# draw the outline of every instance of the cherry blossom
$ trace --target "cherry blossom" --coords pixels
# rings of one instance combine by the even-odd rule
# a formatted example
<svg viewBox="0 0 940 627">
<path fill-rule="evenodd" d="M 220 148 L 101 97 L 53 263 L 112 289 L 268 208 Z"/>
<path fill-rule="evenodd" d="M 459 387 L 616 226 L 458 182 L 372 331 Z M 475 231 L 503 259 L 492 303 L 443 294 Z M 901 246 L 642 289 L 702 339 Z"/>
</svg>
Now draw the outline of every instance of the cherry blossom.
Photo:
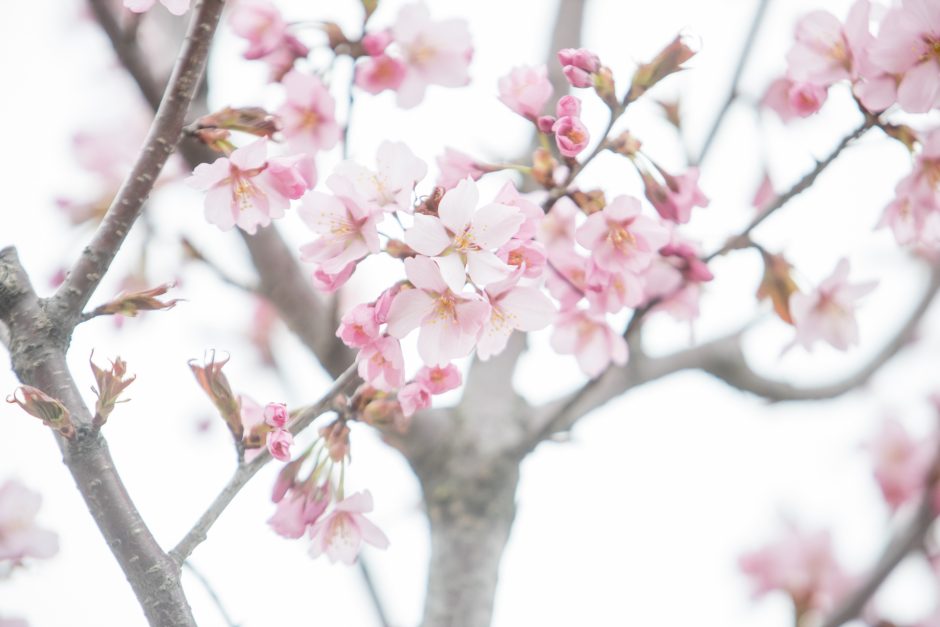
<svg viewBox="0 0 940 627">
<path fill-rule="evenodd" d="M 512 110 L 522 116 L 533 120 L 538 117 L 551 96 L 553 91 L 551 83 L 548 79 L 546 66 L 542 65 L 533 67 L 516 67 L 507 75 L 501 78 L 498 84 L 500 101 Z"/>
<path fill-rule="evenodd" d="M 388 317 L 388 333 L 402 339 L 414 329 L 420 327 L 418 338 L 418 352 L 425 364 L 432 366 L 442 366 L 457 358 L 465 356 L 470 352 L 478 339 L 489 310 L 489 305 L 476 297 L 465 297 L 457 294 L 448 287 L 437 264 L 428 257 L 420 256 L 404 260 L 406 274 L 415 289 L 402 289 L 392 302 Z"/>
<path fill-rule="evenodd" d="M 740 569 L 754 581 L 755 594 L 759 596 L 774 591 L 783 591 L 791 597 L 799 613 L 810 610 L 829 611 L 841 597 L 850 591 L 853 582 L 834 557 L 830 533 L 823 531 L 808 533 L 791 526 L 780 540 L 762 549 L 745 554 L 739 560 Z"/>
<path fill-rule="evenodd" d="M 445 148 L 444 154 L 436 160 L 440 173 L 437 184 L 447 189 L 453 188 L 460 182 L 468 177 L 475 181 L 479 179 L 486 171 L 469 155 L 451 148 Z"/>
<path fill-rule="evenodd" d="M 281 44 L 287 32 L 287 25 L 280 12 L 273 4 L 264 0 L 241 0 L 233 8 L 230 14 L 228 23 L 236 35 L 248 40 L 250 48 L 244 53 L 245 59 L 258 59 L 275 51 Z"/>
<path fill-rule="evenodd" d="M 420 384 L 432 394 L 441 394 L 459 387 L 462 382 L 462 377 L 460 371 L 452 364 L 448 364 L 442 367 L 438 366 L 429 367 L 425 366 L 418 371 L 414 380 Z"/>
<path fill-rule="evenodd" d="M 277 501 L 277 506 L 275 512 L 267 522 L 275 532 L 284 537 L 294 539 L 302 537 L 309 527 L 317 522 L 329 505 L 332 495 L 328 484 L 321 484 L 305 482 L 290 488 L 285 495 Z"/>
<path fill-rule="evenodd" d="M 282 79 L 287 100 L 277 111 L 281 121 L 283 133 L 291 150 L 312 154 L 320 150 L 329 150 L 335 146 L 341 135 L 341 129 L 335 118 L 335 102 L 327 89 L 318 77 L 295 70 L 291 70 Z"/>
<path fill-rule="evenodd" d="M 567 48 L 559 51 L 557 55 L 559 60 L 563 67 L 563 72 L 569 83 L 574 87 L 583 88 L 593 86 L 593 81 L 591 75 L 600 69 L 600 62 L 598 56 L 585 49 L 575 49 Z"/>
<path fill-rule="evenodd" d="M 872 438 L 867 447 L 873 459 L 875 478 L 886 502 L 892 509 L 896 509 L 922 493 L 927 481 L 928 471 L 933 461 L 936 448 L 935 438 L 917 440 L 896 420 L 890 419 L 883 421 L 877 434 Z"/>
<path fill-rule="evenodd" d="M 407 65 L 400 60 L 385 54 L 372 56 L 356 66 L 355 75 L 355 84 L 369 93 L 377 94 L 387 89 L 398 90 L 405 78 L 407 71 Z"/>
<path fill-rule="evenodd" d="M 330 514 L 310 526 L 309 535 L 311 539 L 310 554 L 315 558 L 325 553 L 332 563 L 339 561 L 349 565 L 355 564 L 363 541 L 384 550 L 389 544 L 388 539 L 382 531 L 363 515 L 373 510 L 372 494 L 367 490 L 352 495 L 337 503 Z"/>
<path fill-rule="evenodd" d="M 705 207 L 710 202 L 698 186 L 699 168 L 691 167 L 683 175 L 674 176 L 659 170 L 666 184 L 662 184 L 648 172 L 642 173 L 645 189 L 645 194 L 661 217 L 674 223 L 683 224 L 688 222 L 691 216 L 692 208 L 696 206 Z"/>
<path fill-rule="evenodd" d="M 611 364 L 624 365 L 628 358 L 628 349 L 625 339 L 610 327 L 604 316 L 588 311 L 576 309 L 568 311 L 564 311 L 559 314 L 551 340 L 551 345 L 559 354 L 573 354 L 577 359 L 579 366 L 584 373 L 592 378 L 598 376 Z"/>
<path fill-rule="evenodd" d="M 425 5 L 420 2 L 402 7 L 391 30 L 394 41 L 400 49 L 406 67 L 404 77 L 397 89 L 397 104 L 404 108 L 411 108 L 420 103 L 428 85 L 435 84 L 447 87 L 458 87 L 469 83 L 468 67 L 472 52 L 469 32 L 465 21 L 457 19 L 432 21 Z"/>
<path fill-rule="evenodd" d="M 379 146 L 376 158 L 377 169 L 373 171 L 351 161 L 344 161 L 337 166 L 328 181 L 328 185 L 339 195 L 353 195 L 370 204 L 388 211 L 399 211 L 411 212 L 413 208 L 412 198 L 415 186 L 424 178 L 427 172 L 427 165 L 415 155 L 404 143 L 384 141 Z"/>
<path fill-rule="evenodd" d="M 41 505 L 42 497 L 16 480 L 11 479 L 0 485 L 0 563 L 7 561 L 17 565 L 27 558 L 47 559 L 58 553 L 58 538 L 56 534 L 37 526 L 35 520 Z"/>
<path fill-rule="evenodd" d="M 273 219 L 282 218 L 292 199 L 299 198 L 304 190 L 313 187 L 309 160 L 295 158 L 268 161 L 266 139 L 262 138 L 246 146 L 237 149 L 228 157 L 222 157 L 210 164 L 200 164 L 186 181 L 189 186 L 201 191 L 206 191 L 205 208 L 206 219 L 223 230 L 229 230 L 235 225 L 251 234 L 256 233 L 258 226 L 268 226 Z M 271 163 L 278 163 L 273 167 L 269 167 Z"/>
<path fill-rule="evenodd" d="M 374 305 L 361 303 L 342 316 L 340 326 L 335 335 L 351 348 L 363 348 L 379 338 L 379 324 L 376 318 Z"/>
<path fill-rule="evenodd" d="M 404 382 L 404 360 L 400 344 L 397 338 L 385 335 L 380 337 L 362 348 L 357 355 L 358 368 L 359 376 L 379 390 L 391 391 L 400 387 Z"/>
<path fill-rule="evenodd" d="M 819 111 L 827 99 L 828 93 L 825 88 L 811 83 L 793 83 L 790 88 L 787 95 L 790 108 L 797 116 L 805 118 Z"/>
<path fill-rule="evenodd" d="M 403 413 L 405 417 L 410 417 L 417 411 L 431 406 L 431 393 L 421 382 L 411 382 L 402 387 L 397 396 L 399 402 Z"/>
<path fill-rule="evenodd" d="M 787 56 L 789 78 L 798 83 L 809 83 L 825 88 L 838 81 L 855 78 L 866 57 L 866 50 L 871 38 L 869 30 L 869 4 L 867 0 L 859 0 L 851 7 L 845 26 L 830 12 L 819 10 L 809 13 L 798 22 L 795 35 L 796 42 Z"/>
<path fill-rule="evenodd" d="M 872 63 L 888 73 L 900 76 L 900 81 L 897 86 L 897 102 L 906 111 L 913 113 L 924 113 L 940 104 L 940 6 L 931 0 L 902 0 L 901 4 L 891 9 L 882 20 L 877 38 L 871 47 L 870 56 Z"/>
<path fill-rule="evenodd" d="M 818 340 L 823 340 L 839 350 L 844 351 L 858 342 L 858 328 L 854 313 L 856 301 L 871 292 L 877 286 L 875 281 L 858 284 L 848 284 L 849 262 L 845 259 L 840 260 L 832 274 L 820 284 L 818 288 L 809 294 L 797 292 L 790 296 L 790 310 L 796 330 L 796 342 L 810 350 Z"/>
<path fill-rule="evenodd" d="M 301 259 L 318 264 L 324 272 L 333 275 L 343 273 L 349 264 L 381 249 L 376 225 L 382 216 L 382 211 L 353 194 L 336 196 L 318 192 L 311 192 L 304 196 L 298 212 L 306 225 L 321 237 L 301 247 Z"/>
<path fill-rule="evenodd" d="M 617 197 L 601 211 L 590 215 L 587 219 L 576 231 L 577 242 L 592 252 L 594 262 L 601 268 L 613 273 L 625 271 L 640 271 L 649 265 L 657 251 L 668 242 L 669 235 L 665 228 L 650 218 L 641 215 L 641 205 L 637 199 L 622 195 Z"/>
<path fill-rule="evenodd" d="M 482 360 L 486 360 L 504 350 L 510 336 L 515 329 L 526 332 L 535 331 L 546 327 L 551 324 L 556 309 L 546 295 L 537 287 L 518 285 L 521 273 L 517 271 L 507 279 L 490 285 L 485 289 L 484 294 L 490 305 L 489 315 L 484 324 L 483 331 L 477 344 L 477 355 Z"/>
<path fill-rule="evenodd" d="M 276 429 L 268 433 L 266 441 L 266 446 L 272 457 L 281 461 L 287 461 L 291 460 L 290 449 L 293 443 L 293 438 L 290 432 L 284 429 Z"/>
<path fill-rule="evenodd" d="M 356 262 L 350 262 L 338 272 L 334 273 L 325 272 L 322 268 L 317 268 L 312 276 L 312 282 L 315 288 L 326 293 L 330 293 L 334 292 L 347 282 L 355 270 L 356 266 Z"/>
<path fill-rule="evenodd" d="M 557 119 L 552 125 L 551 130 L 555 135 L 556 144 L 560 153 L 564 156 L 570 158 L 574 157 L 586 148 L 590 140 L 590 133 L 580 119 L 580 101 L 572 96 L 564 96 L 559 100 L 556 110 Z"/>
<path fill-rule="evenodd" d="M 495 255 L 495 250 L 505 244 L 518 230 L 525 218 L 517 207 L 493 203 L 477 208 L 479 196 L 476 184 L 468 178 L 446 193 L 440 203 L 437 217 L 415 213 L 413 226 L 405 232 L 405 241 L 413 249 L 422 255 L 433 256 L 440 267 L 444 279 L 451 291 L 459 293 L 463 288 L 468 274 L 476 285 L 482 287 L 489 283 L 506 278 L 512 269 Z"/>
<path fill-rule="evenodd" d="M 264 409 L 263 415 L 265 424 L 276 429 L 285 429 L 289 420 L 289 415 L 284 403 L 271 402 L 267 404 Z"/>
</svg>

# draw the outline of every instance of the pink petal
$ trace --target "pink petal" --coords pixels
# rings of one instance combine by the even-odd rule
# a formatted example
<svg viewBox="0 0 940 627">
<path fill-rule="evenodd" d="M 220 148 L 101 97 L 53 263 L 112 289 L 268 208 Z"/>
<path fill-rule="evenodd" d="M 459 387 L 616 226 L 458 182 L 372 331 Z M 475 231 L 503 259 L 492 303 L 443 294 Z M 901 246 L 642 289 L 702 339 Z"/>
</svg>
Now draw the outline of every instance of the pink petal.
<svg viewBox="0 0 940 627">
<path fill-rule="evenodd" d="M 398 338 L 403 338 L 422 323 L 425 318 L 433 312 L 436 300 L 421 289 L 404 289 L 395 296 L 390 307 L 388 315 L 388 334 Z"/>
<path fill-rule="evenodd" d="M 438 265 L 428 257 L 424 256 L 418 256 L 404 260 L 405 271 L 409 281 L 418 288 L 437 293 L 443 293 L 448 289 L 446 284 L 443 279 Z"/>
<path fill-rule="evenodd" d="M 433 258 L 436 264 L 437 264 L 444 282 L 450 290 L 456 293 L 460 293 L 464 288 L 466 281 L 466 270 L 463 262 L 459 255 L 455 253 Z"/>
<path fill-rule="evenodd" d="M 478 203 L 479 195 L 476 184 L 469 177 L 460 181 L 457 186 L 446 193 L 440 203 L 438 213 L 443 224 L 454 233 L 461 233 L 469 223 L 471 215 Z"/>
<path fill-rule="evenodd" d="M 472 232 L 473 239 L 481 248 L 489 250 L 498 248 L 510 240 L 525 220 L 524 216 L 518 208 L 500 204 L 489 204 L 480 208 L 471 218 Z"/>
<path fill-rule="evenodd" d="M 452 241 L 440 219 L 432 216 L 415 213 L 414 218 L 414 225 L 406 231 L 404 237 L 406 244 L 422 255 L 433 256 L 440 254 Z"/>
</svg>

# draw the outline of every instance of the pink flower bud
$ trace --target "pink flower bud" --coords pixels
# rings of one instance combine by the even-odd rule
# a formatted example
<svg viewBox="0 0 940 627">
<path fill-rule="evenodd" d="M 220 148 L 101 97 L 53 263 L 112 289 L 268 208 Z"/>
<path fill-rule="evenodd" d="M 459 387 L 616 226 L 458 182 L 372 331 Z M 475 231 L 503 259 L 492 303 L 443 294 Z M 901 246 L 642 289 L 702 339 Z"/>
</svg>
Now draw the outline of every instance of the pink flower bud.
<svg viewBox="0 0 940 627">
<path fill-rule="evenodd" d="M 572 66 L 565 66 L 562 71 L 571 86 L 578 88 L 586 88 L 592 86 L 593 83 L 590 74 L 579 68 Z"/>
<path fill-rule="evenodd" d="M 585 49 L 576 49 L 569 48 L 558 51 L 558 59 L 563 66 L 573 66 L 588 73 L 596 73 L 600 66 L 600 61 L 597 55 Z"/>
<path fill-rule="evenodd" d="M 429 390 L 419 383 L 413 382 L 407 384 L 399 391 L 397 396 L 401 407 L 402 412 L 405 417 L 410 417 L 417 411 L 431 406 L 431 394 Z"/>
<path fill-rule="evenodd" d="M 556 116 L 560 118 L 565 116 L 576 117 L 580 117 L 581 107 L 581 103 L 579 99 L 573 96 L 567 95 L 560 98 L 556 106 Z"/>
<path fill-rule="evenodd" d="M 827 98 L 827 90 L 820 86 L 809 83 L 794 83 L 790 88 L 788 92 L 788 102 L 793 112 L 800 117 L 807 117 L 817 112 L 825 102 Z"/>
<path fill-rule="evenodd" d="M 278 429 L 269 433 L 267 437 L 267 448 L 273 458 L 283 461 L 291 461 L 290 448 L 293 443 L 293 437 L 289 431 L 282 429 Z"/>
<path fill-rule="evenodd" d="M 546 115 L 544 116 L 540 116 L 537 120 L 537 126 L 539 130 L 543 133 L 550 133 L 553 126 L 556 120 L 555 117 Z"/>
<path fill-rule="evenodd" d="M 317 181 L 317 174 L 314 159 L 308 153 L 294 156 L 273 158 L 268 162 L 267 173 L 273 188 L 280 194 L 290 199 L 298 199 L 308 190 L 312 189 Z"/>
<path fill-rule="evenodd" d="M 455 389 L 461 385 L 462 379 L 461 373 L 457 367 L 452 364 L 448 364 L 442 368 L 437 366 L 433 367 L 422 367 L 416 375 L 415 381 L 420 384 L 433 394 L 441 394 L 450 390 Z"/>
<path fill-rule="evenodd" d="M 577 117 L 565 116 L 557 120 L 552 129 L 555 134 L 556 143 L 561 154 L 566 157 L 575 157 L 586 148 L 590 139 L 589 133 L 587 129 Z"/>
<path fill-rule="evenodd" d="M 390 30 L 368 33 L 362 38 L 362 47 L 369 56 L 374 57 L 381 55 L 392 41 L 392 34 Z"/>
<path fill-rule="evenodd" d="M 290 417 L 284 403 L 271 402 L 264 408 L 264 422 L 268 425 L 277 429 L 285 429 Z"/>
</svg>

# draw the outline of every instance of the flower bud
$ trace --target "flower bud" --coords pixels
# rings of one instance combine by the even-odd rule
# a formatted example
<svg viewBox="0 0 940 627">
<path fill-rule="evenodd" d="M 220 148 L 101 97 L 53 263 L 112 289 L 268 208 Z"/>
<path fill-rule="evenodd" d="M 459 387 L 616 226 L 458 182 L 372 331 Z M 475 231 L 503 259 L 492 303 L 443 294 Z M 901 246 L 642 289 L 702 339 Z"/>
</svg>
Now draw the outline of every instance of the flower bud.
<svg viewBox="0 0 940 627">
<path fill-rule="evenodd" d="M 228 359 L 216 363 L 214 351 L 205 366 L 197 366 L 190 360 L 189 365 L 200 386 L 209 397 L 228 426 L 236 442 L 241 442 L 244 430 L 242 422 L 239 402 L 233 393 L 228 381 L 222 370 Z"/>
<path fill-rule="evenodd" d="M 74 438 L 76 431 L 71 421 L 69 411 L 62 403 L 46 394 L 37 388 L 30 386 L 24 385 L 17 388 L 11 396 L 6 399 L 8 403 L 16 403 L 29 414 L 40 419 L 47 426 L 56 430 L 59 434 L 68 439 Z M 22 399 L 17 397 L 17 391 L 22 395 Z"/>
<path fill-rule="evenodd" d="M 169 289 L 175 286 L 175 283 L 167 283 L 148 290 L 121 294 L 115 300 L 100 306 L 93 310 L 92 315 L 110 315 L 119 314 L 134 317 L 141 311 L 166 310 L 173 308 L 181 300 L 177 299 L 162 301 L 155 297 L 166 294 Z"/>
<path fill-rule="evenodd" d="M 90 364 L 98 386 L 91 388 L 98 398 L 96 405 L 96 412 L 93 423 L 99 427 L 104 424 L 113 410 L 118 398 L 125 388 L 135 380 L 136 376 L 125 379 L 126 369 L 126 363 L 118 357 L 111 364 L 110 370 L 101 369 L 90 359 Z"/>
<path fill-rule="evenodd" d="M 633 102 L 665 77 L 682 69 L 681 65 L 696 54 L 688 44 L 688 39 L 678 36 L 669 44 L 650 62 L 639 67 L 633 77 L 630 90 L 627 97 L 626 102 Z"/>
</svg>

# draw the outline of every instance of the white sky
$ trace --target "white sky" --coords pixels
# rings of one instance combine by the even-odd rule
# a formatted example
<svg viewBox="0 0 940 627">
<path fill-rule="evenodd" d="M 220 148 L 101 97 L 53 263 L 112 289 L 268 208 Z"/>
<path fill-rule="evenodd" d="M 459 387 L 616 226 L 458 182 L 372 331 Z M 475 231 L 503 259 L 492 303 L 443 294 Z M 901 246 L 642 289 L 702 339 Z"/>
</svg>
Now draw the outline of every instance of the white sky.
<svg viewBox="0 0 940 627">
<path fill-rule="evenodd" d="M 813 527 L 832 527 L 840 558 L 852 569 L 863 570 L 880 551 L 889 521 L 860 446 L 887 412 L 894 412 L 915 431 L 926 432 L 932 419 L 921 399 L 937 387 L 938 311 L 927 317 L 921 342 L 892 363 L 867 390 L 827 404 L 768 406 L 697 373 L 681 374 L 632 392 L 581 421 L 570 444 L 545 444 L 524 464 L 516 524 L 502 565 L 494 625 L 698 625 L 768 627 L 789 624 L 789 608 L 781 596 L 754 603 L 736 567 L 737 555 L 776 536 L 782 513 Z M 226 371 L 238 392 L 298 404 L 317 398 L 326 383 L 313 361 L 282 328 L 276 342 L 285 366 L 282 374 L 261 370 L 242 332 L 252 315 L 248 300 L 201 268 L 180 268 L 176 239 L 183 232 L 236 273 L 250 277 L 241 243 L 202 221 L 201 198 L 187 190 L 166 189 L 153 200 L 157 236 L 148 258 L 148 276 L 154 284 L 180 276 L 183 305 L 129 322 L 119 332 L 108 319 L 85 324 L 76 332 L 69 360 L 82 390 L 92 385 L 86 359 L 93 347 L 100 358 L 120 354 L 139 377 L 105 429 L 121 475 L 158 540 L 171 547 L 231 474 L 232 456 L 221 423 L 204 436 L 194 426 L 212 411 L 185 364 L 211 347 L 233 354 Z M 53 197 L 95 189 L 74 167 L 67 144 L 72 131 L 126 120 L 126 82 L 107 69 L 107 46 L 93 26 L 75 19 L 76 4 L 20 3 L 17 18 L 0 23 L 1 120 L 6 122 L 0 169 L 6 200 L 0 219 L 0 245 L 15 244 L 39 291 L 46 292 L 50 275 L 74 259 L 90 232 L 71 230 L 54 207 Z M 908 163 L 903 150 L 874 133 L 846 154 L 815 186 L 756 231 L 763 245 L 786 252 L 810 283 L 828 275 L 839 256 L 849 255 L 855 278 L 881 280 L 860 316 L 863 346 L 846 354 L 824 349 L 778 357 L 792 331 L 769 319 L 746 337 L 748 356 L 760 371 L 801 383 L 837 379 L 874 353 L 915 299 L 923 277 L 886 234 L 872 229 Z M 496 81 L 510 66 L 542 62 L 555 2 L 494 0 L 429 3 L 434 17 L 465 16 L 474 38 L 473 85 L 463 90 L 431 89 L 421 109 L 398 112 L 388 94 L 358 99 L 351 155 L 371 165 L 375 148 L 383 139 L 402 140 L 430 164 L 446 144 L 485 158 L 511 157 L 527 139 L 527 125 L 496 101 Z M 61 464 L 54 441 L 39 423 L 6 404 L 0 407 L 0 480 L 16 475 L 46 498 L 39 520 L 61 535 L 62 553 L 0 583 L 0 613 L 28 617 L 34 627 L 135 625 L 144 622 L 135 601 Z M 282 540 L 267 529 L 272 466 L 244 490 L 193 556 L 242 626 L 374 625 L 357 570 L 308 559 L 305 543 Z M 690 144 L 697 148 L 722 98 L 756 2 L 752 0 L 664 0 L 660 3 L 590 0 L 583 43 L 598 53 L 625 88 L 634 60 L 648 59 L 680 29 L 699 36 L 703 46 L 690 71 L 670 79 L 654 95 L 682 93 Z M 744 105 L 732 111 L 703 174 L 703 187 L 712 200 L 685 231 L 711 248 L 747 220 L 764 158 L 780 189 L 794 180 L 858 121 L 845 93 L 833 94 L 821 116 L 786 128 L 767 117 L 762 126 Z M 351 485 L 370 488 L 377 502 L 374 517 L 393 541 L 388 552 L 365 551 L 395 625 L 415 625 L 420 618 L 428 547 L 417 485 L 402 460 L 365 428 L 355 429 Z M 753 254 L 745 251 L 714 265 L 718 277 L 705 300 L 695 336 L 704 340 L 752 318 L 759 267 Z M 821 3 L 779 0 L 772 5 L 741 87 L 753 99 L 782 70 L 796 16 Z M 264 71 L 237 59 L 242 44 L 224 31 L 212 64 L 213 105 L 276 103 L 277 91 L 262 88 Z M 572 358 L 549 356 L 545 334 L 540 334 L 516 378 L 523 393 L 538 402 L 583 381 Z M 920 563 L 910 562 L 889 584 L 886 597 L 902 622 L 929 612 L 933 601 Z M 681 167 L 679 143 L 649 105 L 639 105 L 624 122 L 667 167 Z M 585 173 L 581 184 L 640 196 L 639 183 L 624 163 L 605 157 Z M 289 4 L 289 15 L 356 23 L 357 2 Z M 689 344 L 686 326 L 656 319 L 646 333 L 650 352 L 667 352 Z M 200 626 L 223 624 L 197 582 L 184 581 Z M 121 273 L 136 262 L 140 239 L 132 236 L 95 303 L 113 293 Z M 402 2 L 384 0 L 373 24 L 389 24 Z M 298 244 L 309 237 L 292 214 L 280 226 Z M 587 103 L 586 122 L 599 133 L 603 110 Z M 11 372 L 1 373 L 0 390 L 5 395 L 17 385 Z M 841 0 L 824 3 L 841 18 L 850 3 Z M 330 158 L 319 160 L 322 181 L 329 172 Z"/>
</svg>

